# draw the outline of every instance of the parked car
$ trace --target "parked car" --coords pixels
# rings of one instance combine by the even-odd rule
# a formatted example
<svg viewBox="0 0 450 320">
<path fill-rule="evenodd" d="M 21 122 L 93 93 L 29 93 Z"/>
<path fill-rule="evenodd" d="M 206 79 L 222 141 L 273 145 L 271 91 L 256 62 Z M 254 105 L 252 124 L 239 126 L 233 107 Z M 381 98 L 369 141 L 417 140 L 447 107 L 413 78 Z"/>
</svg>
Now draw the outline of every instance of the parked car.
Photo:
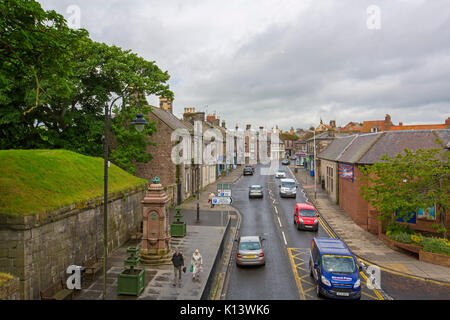
<svg viewBox="0 0 450 320">
<path fill-rule="evenodd" d="M 290 164 L 290 160 L 289 159 L 286 159 L 282 160 L 281 164 L 282 162 L 282 165 L 289 165 Z"/>
<path fill-rule="evenodd" d="M 285 171 L 280 169 L 281 170 L 278 170 L 275 174 L 275 178 L 286 178 L 286 175 Z"/>
<path fill-rule="evenodd" d="M 296 194 L 298 186 L 295 180 L 293 179 L 281 179 L 280 182 L 279 188 L 280 196 L 283 197 L 292 197 L 296 198 Z"/>
<path fill-rule="evenodd" d="M 294 210 L 294 223 L 297 227 L 298 230 L 309 230 L 318 231 L 318 226 L 319 224 L 317 211 L 313 205 L 305 203 L 297 203 Z"/>
<path fill-rule="evenodd" d="M 265 265 L 265 258 L 264 247 L 262 243 L 265 239 L 258 236 L 242 236 L 239 240 L 237 253 L 236 256 L 236 263 L 238 266 L 247 265 Z"/>
<path fill-rule="evenodd" d="M 309 262 L 310 274 L 317 284 L 316 293 L 318 297 L 325 296 L 325 297 L 341 299 L 354 299 L 359 300 L 361 296 L 361 285 L 359 275 L 361 268 L 358 264 L 355 257 L 345 243 L 341 239 L 321 238 L 314 238 L 312 242 L 312 247 L 310 251 L 310 257 Z"/>
<path fill-rule="evenodd" d="M 263 190 L 262 186 L 258 185 L 253 185 L 249 187 L 249 198 L 263 198 Z"/>
<path fill-rule="evenodd" d="M 253 169 L 250 167 L 245 167 L 243 170 L 243 174 L 244 176 L 247 175 L 253 175 Z"/>
</svg>

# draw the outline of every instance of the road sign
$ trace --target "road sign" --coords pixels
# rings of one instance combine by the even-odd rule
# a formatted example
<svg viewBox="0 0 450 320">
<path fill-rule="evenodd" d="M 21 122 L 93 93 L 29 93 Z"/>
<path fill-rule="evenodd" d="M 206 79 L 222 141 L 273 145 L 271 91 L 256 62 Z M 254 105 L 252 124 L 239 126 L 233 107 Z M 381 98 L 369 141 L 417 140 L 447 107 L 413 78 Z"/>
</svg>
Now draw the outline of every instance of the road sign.
<svg viewBox="0 0 450 320">
<path fill-rule="evenodd" d="M 212 198 L 212 204 L 217 205 L 228 205 L 232 203 L 232 198 L 230 197 L 216 197 Z"/>
<path fill-rule="evenodd" d="M 231 197 L 231 190 L 218 190 L 218 197 Z"/>
<path fill-rule="evenodd" d="M 217 191 L 218 197 L 231 197 L 231 188 L 232 184 L 230 183 L 218 183 L 217 186 Z"/>
</svg>

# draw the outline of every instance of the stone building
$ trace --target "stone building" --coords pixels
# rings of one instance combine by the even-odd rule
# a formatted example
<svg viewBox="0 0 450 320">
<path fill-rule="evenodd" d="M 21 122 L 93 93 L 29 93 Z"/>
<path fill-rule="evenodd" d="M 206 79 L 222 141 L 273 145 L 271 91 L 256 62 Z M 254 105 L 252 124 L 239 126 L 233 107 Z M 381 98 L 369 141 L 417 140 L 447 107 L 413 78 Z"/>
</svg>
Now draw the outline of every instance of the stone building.
<svg viewBox="0 0 450 320">
<path fill-rule="evenodd" d="M 156 123 L 156 131 L 149 139 L 156 144 L 147 146 L 147 152 L 151 154 L 153 158 L 147 163 L 136 163 L 136 176 L 147 179 L 150 183 L 155 176 L 159 177 L 172 206 L 176 205 L 193 194 L 192 188 L 193 170 L 191 163 L 187 164 L 175 164 L 172 160 L 172 151 L 177 143 L 172 141 L 172 133 L 178 129 L 185 130 L 190 133 L 194 128 L 185 123 L 172 114 L 172 102 L 164 98 L 160 98 L 160 104 L 161 108 L 153 107 L 151 111 L 147 114 L 148 119 Z"/>
</svg>

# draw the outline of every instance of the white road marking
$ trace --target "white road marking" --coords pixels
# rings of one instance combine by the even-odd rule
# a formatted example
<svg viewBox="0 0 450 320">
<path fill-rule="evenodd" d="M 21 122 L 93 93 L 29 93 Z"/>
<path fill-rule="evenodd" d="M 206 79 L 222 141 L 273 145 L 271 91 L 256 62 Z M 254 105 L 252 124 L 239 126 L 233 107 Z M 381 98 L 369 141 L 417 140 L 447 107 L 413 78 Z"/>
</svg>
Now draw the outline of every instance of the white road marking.
<svg viewBox="0 0 450 320">
<path fill-rule="evenodd" d="M 276 208 L 274 205 L 274 208 L 277 214 L 278 214 L 277 206 Z"/>
<path fill-rule="evenodd" d="M 283 231 L 282 230 L 282 234 L 284 239 L 285 245 L 287 245 L 287 243 L 285 235 Z"/>
<path fill-rule="evenodd" d="M 280 227 L 281 229 L 282 225 L 279 217 L 278 218 L 277 216 Z"/>
</svg>

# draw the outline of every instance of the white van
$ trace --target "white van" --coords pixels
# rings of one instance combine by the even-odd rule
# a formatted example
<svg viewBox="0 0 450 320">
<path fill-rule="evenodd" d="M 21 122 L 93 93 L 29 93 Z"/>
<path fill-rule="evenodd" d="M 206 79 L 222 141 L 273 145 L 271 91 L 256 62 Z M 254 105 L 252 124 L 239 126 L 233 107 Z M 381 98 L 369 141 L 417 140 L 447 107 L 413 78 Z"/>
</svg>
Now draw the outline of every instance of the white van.
<svg viewBox="0 0 450 320">
<path fill-rule="evenodd" d="M 283 197 L 291 197 L 296 198 L 296 194 L 298 186 L 295 180 L 293 179 L 281 179 L 280 182 L 281 182 L 279 187 L 280 189 L 280 196 Z"/>
</svg>

